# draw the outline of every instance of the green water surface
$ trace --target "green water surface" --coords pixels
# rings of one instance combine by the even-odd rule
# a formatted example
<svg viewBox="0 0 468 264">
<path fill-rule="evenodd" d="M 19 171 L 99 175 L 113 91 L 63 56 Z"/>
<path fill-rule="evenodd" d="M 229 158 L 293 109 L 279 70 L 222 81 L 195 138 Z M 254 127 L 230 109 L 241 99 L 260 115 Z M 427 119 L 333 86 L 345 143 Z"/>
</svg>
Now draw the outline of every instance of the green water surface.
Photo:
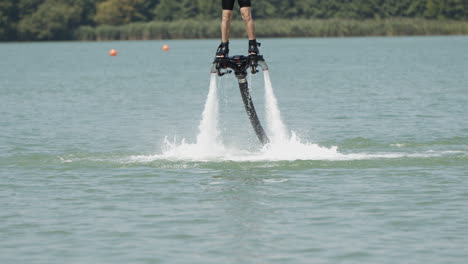
<svg viewBox="0 0 468 264">
<path fill-rule="evenodd" d="M 284 122 L 305 141 L 325 147 L 337 146 L 339 153 L 366 157 L 353 159 L 269 160 L 258 161 L 143 159 L 164 152 L 163 138 L 195 142 L 209 83 L 209 68 L 218 40 L 113 42 L 0 43 L 0 263 L 297 263 L 467 263 L 468 252 L 468 37 L 404 37 L 391 38 L 265 39 L 261 50 L 270 66 L 270 74 Z M 220 128 L 225 145 L 252 152 L 261 148 L 244 112 L 234 76 L 226 76 L 220 82 Z M 258 75 L 251 78 L 253 99 L 263 117 L 263 79 Z M 232 40 L 231 54 L 246 52 L 247 44 L 245 40 Z M 111 58 L 107 52 L 112 48 L 118 49 L 119 55 Z M 161 51 L 162 44 L 170 44 L 170 52 Z"/>
</svg>

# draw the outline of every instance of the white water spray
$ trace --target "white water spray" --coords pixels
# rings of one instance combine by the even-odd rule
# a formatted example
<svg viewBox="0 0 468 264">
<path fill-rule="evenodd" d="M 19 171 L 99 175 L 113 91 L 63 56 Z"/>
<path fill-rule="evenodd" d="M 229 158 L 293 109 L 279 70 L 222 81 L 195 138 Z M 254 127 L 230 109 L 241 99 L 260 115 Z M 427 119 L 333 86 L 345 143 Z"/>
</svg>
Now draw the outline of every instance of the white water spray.
<svg viewBox="0 0 468 264">
<path fill-rule="evenodd" d="M 276 144 L 283 143 L 289 140 L 288 132 L 282 120 L 276 97 L 275 97 L 272 86 L 268 70 L 263 71 L 264 75 L 265 89 L 265 101 L 266 113 L 267 127 L 268 135 L 270 139 L 272 144 Z"/>
<path fill-rule="evenodd" d="M 163 152 L 161 155 L 150 156 L 149 159 L 163 159 L 186 160 L 216 160 L 225 155 L 225 149 L 223 145 L 218 125 L 219 113 L 219 108 L 217 86 L 217 78 L 216 73 L 212 73 L 211 75 L 209 91 L 207 96 L 202 115 L 202 118 L 198 127 L 199 129 L 196 142 L 195 144 L 187 143 L 184 138 L 179 144 L 175 138 L 172 142 L 166 137 L 164 141 Z"/>
<path fill-rule="evenodd" d="M 251 152 L 239 149 L 234 146 L 226 147 L 223 145 L 218 125 L 219 113 L 217 86 L 217 78 L 216 74 L 211 74 L 210 86 L 199 127 L 199 131 L 196 143 L 186 143 L 184 139 L 179 143 L 175 140 L 171 143 L 166 136 L 162 154 L 150 155 L 131 156 L 128 162 L 149 162 L 157 160 L 181 160 L 204 161 L 262 161 L 303 160 L 353 160 L 410 157 L 434 157 L 447 154 L 443 153 L 418 153 L 414 154 L 402 153 L 355 153 L 345 154 L 338 152 L 337 147 L 323 147 L 316 144 L 302 141 L 293 131 L 289 132 L 282 121 L 277 101 L 273 91 L 269 75 L 267 71 L 264 72 L 267 122 L 271 143 L 259 150 Z"/>
<path fill-rule="evenodd" d="M 301 142 L 301 140 L 293 131 L 289 132 L 282 119 L 277 100 L 273 90 L 268 70 L 264 71 L 265 93 L 265 100 L 266 116 L 268 135 L 270 139 L 271 143 L 265 146 L 262 150 L 262 158 L 269 160 L 306 160 L 342 158 L 344 155 L 337 152 L 337 147 L 326 148 L 313 143 Z"/>
<path fill-rule="evenodd" d="M 253 152 L 238 149 L 234 145 L 228 148 L 223 145 L 219 125 L 219 109 L 217 85 L 217 73 L 211 74 L 210 85 L 204 108 L 199 126 L 199 131 L 195 144 L 186 143 L 184 139 L 179 143 L 175 140 L 171 142 L 166 138 L 162 154 L 149 156 L 141 156 L 133 157 L 139 160 L 155 160 L 159 159 L 180 160 L 214 161 L 219 160 L 250 161 L 268 160 L 272 161 L 283 160 L 306 160 L 329 159 L 345 159 L 347 155 L 339 154 L 336 147 L 328 148 L 322 147 L 316 144 L 303 142 L 296 136 L 294 132 L 289 133 L 281 118 L 277 100 L 274 94 L 270 78 L 268 71 L 264 71 L 265 89 L 266 124 L 270 143 L 265 146 L 260 150 Z"/>
<path fill-rule="evenodd" d="M 203 148 L 209 148 L 217 145 L 221 145 L 220 140 L 220 135 L 218 127 L 219 108 L 217 90 L 217 80 L 216 73 L 211 73 L 209 92 L 206 100 L 202 116 L 202 119 L 199 125 L 199 133 L 197 137 L 197 145 Z"/>
</svg>

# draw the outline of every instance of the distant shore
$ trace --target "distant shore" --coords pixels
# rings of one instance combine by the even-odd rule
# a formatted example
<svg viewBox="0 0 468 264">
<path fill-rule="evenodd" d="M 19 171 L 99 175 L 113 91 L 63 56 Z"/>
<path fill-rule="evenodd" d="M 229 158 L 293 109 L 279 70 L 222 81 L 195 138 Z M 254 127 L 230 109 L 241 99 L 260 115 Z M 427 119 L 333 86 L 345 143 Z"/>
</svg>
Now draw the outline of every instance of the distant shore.
<svg viewBox="0 0 468 264">
<path fill-rule="evenodd" d="M 393 19 L 369 20 L 329 19 L 325 20 L 315 19 L 305 19 L 289 20 L 285 19 L 265 20 L 256 20 L 256 30 L 258 38 L 275 37 L 341 37 L 364 36 L 416 36 L 439 35 L 468 35 L 468 21 L 446 20 L 435 20 L 404 18 L 391 18 Z M 85 26 L 81 27 L 75 32 L 73 40 L 97 41 L 116 40 L 144 40 L 167 39 L 192 39 L 219 38 L 219 20 L 179 20 L 181 21 L 165 22 L 156 21 L 144 23 L 134 23 L 118 26 L 103 25 L 97 27 Z M 231 38 L 237 38 L 245 37 L 245 29 L 242 21 L 237 20 L 232 22 L 231 31 Z"/>
</svg>

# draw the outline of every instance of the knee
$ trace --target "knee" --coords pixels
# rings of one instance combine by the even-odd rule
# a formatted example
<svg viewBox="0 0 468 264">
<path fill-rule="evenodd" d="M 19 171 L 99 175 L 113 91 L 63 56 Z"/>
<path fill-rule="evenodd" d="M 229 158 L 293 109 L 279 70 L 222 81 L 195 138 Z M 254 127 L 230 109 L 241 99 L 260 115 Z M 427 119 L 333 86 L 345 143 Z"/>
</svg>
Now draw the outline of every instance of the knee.
<svg viewBox="0 0 468 264">
<path fill-rule="evenodd" d="M 232 11 L 223 10 L 222 19 L 223 22 L 229 22 L 231 20 L 232 16 Z"/>
<path fill-rule="evenodd" d="M 248 22 L 252 20 L 252 18 L 250 10 L 246 8 L 247 9 L 242 9 L 241 12 L 242 19 L 246 22 Z"/>
</svg>

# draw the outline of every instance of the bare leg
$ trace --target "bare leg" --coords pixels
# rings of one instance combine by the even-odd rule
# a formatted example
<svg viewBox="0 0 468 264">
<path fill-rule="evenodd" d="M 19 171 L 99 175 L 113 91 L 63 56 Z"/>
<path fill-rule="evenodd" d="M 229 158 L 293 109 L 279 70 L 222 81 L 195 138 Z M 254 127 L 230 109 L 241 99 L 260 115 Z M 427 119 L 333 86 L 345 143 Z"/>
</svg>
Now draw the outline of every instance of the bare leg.
<svg viewBox="0 0 468 264">
<path fill-rule="evenodd" d="M 255 34 L 255 28 L 254 21 L 251 14 L 251 7 L 242 7 L 241 9 L 240 7 L 241 14 L 246 26 L 246 29 L 249 40 L 254 40 L 256 39 Z"/>
<path fill-rule="evenodd" d="M 233 11 L 231 10 L 223 10 L 222 13 L 221 32 L 222 38 L 222 42 L 227 42 L 229 41 L 230 27 Z"/>
</svg>

